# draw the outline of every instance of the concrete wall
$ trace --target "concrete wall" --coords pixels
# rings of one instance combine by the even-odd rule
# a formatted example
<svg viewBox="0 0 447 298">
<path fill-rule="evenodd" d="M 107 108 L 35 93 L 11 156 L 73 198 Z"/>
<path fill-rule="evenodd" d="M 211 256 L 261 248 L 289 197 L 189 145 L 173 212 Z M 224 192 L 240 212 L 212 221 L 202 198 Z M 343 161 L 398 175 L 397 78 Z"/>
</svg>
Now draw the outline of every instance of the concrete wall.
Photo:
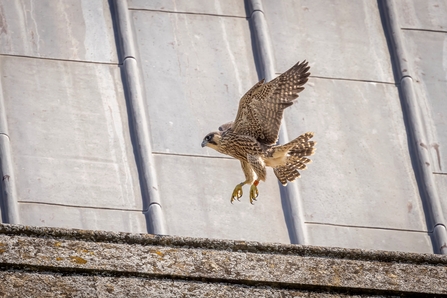
<svg viewBox="0 0 447 298">
<path fill-rule="evenodd" d="M 304 1 L 236 1 L 150 1 L 128 0 L 0 1 L 0 154 L 2 181 L 2 221 L 26 225 L 169 234 L 181 236 L 200 237 L 433 253 L 446 252 L 447 180 L 446 164 L 447 124 L 445 95 L 447 90 L 446 1 L 374 1 Z M 298 181 L 283 189 L 269 170 L 266 183 L 261 183 L 259 199 L 254 206 L 249 204 L 247 194 L 232 206 L 229 201 L 233 187 L 244 179 L 238 161 L 200 147 L 201 139 L 210 131 L 235 117 L 239 98 L 262 77 L 272 78 L 304 58 L 309 61 L 312 74 L 296 104 L 286 110 L 281 142 L 307 131 L 314 131 L 318 149 L 313 162 Z"/>
</svg>

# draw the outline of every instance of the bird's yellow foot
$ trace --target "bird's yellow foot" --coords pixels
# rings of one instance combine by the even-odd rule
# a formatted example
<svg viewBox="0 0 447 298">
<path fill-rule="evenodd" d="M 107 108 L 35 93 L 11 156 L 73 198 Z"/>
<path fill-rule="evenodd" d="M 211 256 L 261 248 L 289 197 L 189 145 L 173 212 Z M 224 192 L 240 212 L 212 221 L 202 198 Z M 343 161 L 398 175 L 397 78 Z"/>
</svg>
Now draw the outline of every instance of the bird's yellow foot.
<svg viewBox="0 0 447 298">
<path fill-rule="evenodd" d="M 259 183 L 258 179 L 257 181 L 256 179 L 255 182 L 251 185 L 250 190 L 250 203 L 253 204 L 256 199 L 257 198 L 259 193 L 258 192 L 257 186 Z"/>
<path fill-rule="evenodd" d="M 239 201 L 243 194 L 242 186 L 246 183 L 241 183 L 237 185 L 233 191 L 232 196 L 230 202 L 233 203 L 233 201 L 237 199 Z"/>
</svg>

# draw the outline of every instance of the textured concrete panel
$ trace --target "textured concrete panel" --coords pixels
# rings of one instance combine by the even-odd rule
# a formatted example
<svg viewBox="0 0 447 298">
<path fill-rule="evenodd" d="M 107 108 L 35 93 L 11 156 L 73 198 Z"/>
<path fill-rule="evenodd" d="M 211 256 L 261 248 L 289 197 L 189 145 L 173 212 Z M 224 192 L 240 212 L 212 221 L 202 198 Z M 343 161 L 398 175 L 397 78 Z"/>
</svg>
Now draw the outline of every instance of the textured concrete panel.
<svg viewBox="0 0 447 298">
<path fill-rule="evenodd" d="M 108 0 L 41 0 L 37 1 L 0 1 L 0 54 L 32 56 L 61 59 L 117 63 L 117 55 Z"/>
<path fill-rule="evenodd" d="M 384 34 L 376 0 L 359 1 L 339 0 L 334 1 L 294 0 L 279 1 L 269 0 L 263 2 L 276 60 L 276 72 L 284 72 L 298 61 L 306 59 L 310 62 L 312 75 L 316 76 L 387 82 L 394 82 L 389 51 Z"/>
<path fill-rule="evenodd" d="M 248 24 L 246 19 L 198 15 L 132 11 L 142 66 L 146 91 L 148 109 L 150 114 L 151 130 L 154 151 L 218 156 L 217 152 L 201 148 L 200 144 L 205 135 L 210 131 L 217 130 L 218 126 L 234 119 L 240 98 L 257 80 Z"/>
<path fill-rule="evenodd" d="M 316 152 L 309 170 L 298 182 L 304 202 L 305 221 L 311 222 L 427 231 L 424 214 L 408 151 L 407 137 L 396 86 L 389 84 L 383 84 L 311 78 L 298 101 L 291 109 L 299 110 L 301 117 L 292 117 L 286 113 L 287 126 L 290 138 L 295 137 L 306 131 L 315 131 L 315 139 L 318 143 Z"/>
<path fill-rule="evenodd" d="M 94 277 L 115 277 L 128 280 L 127 287 L 134 287 L 131 279 L 140 278 L 140 285 L 146 280 L 158 279 L 196 281 L 196 289 L 229 281 L 234 286 L 248 286 L 252 289 L 264 289 L 268 287 L 285 290 L 292 289 L 305 289 L 315 292 L 358 294 L 374 294 L 406 296 L 429 294 L 446 295 L 447 291 L 445 281 L 447 277 L 447 258 L 443 256 L 390 252 L 273 244 L 262 244 L 254 242 L 211 240 L 180 237 L 160 237 L 144 234 L 110 233 L 94 231 L 83 231 L 43 228 L 34 228 L 2 225 L 0 237 L 0 253 L 1 271 L 17 273 L 26 269 L 43 273 L 47 272 L 59 279 L 61 273 L 67 276 L 85 276 L 90 285 Z M 109 283 L 104 290 L 110 293 L 115 288 Z M 117 280 L 116 287 L 121 284 Z M 232 290 L 227 287 L 224 291 Z"/>
<path fill-rule="evenodd" d="M 446 16 L 447 6 L 447 0 L 427 0 L 423 1 L 417 0 L 400 0 L 394 1 L 398 9 L 398 15 L 400 24 L 402 28 L 424 29 L 431 30 L 438 30 L 447 31 L 447 20 Z"/>
<path fill-rule="evenodd" d="M 419 58 L 410 60 L 414 73 L 412 75 L 416 83 L 415 86 L 421 110 L 427 123 L 432 130 L 432 135 L 428 135 L 427 144 L 424 144 L 430 152 L 432 159 L 431 169 L 437 172 L 447 171 L 447 102 L 446 98 L 447 90 L 447 33 L 415 31 L 404 30 L 405 43 L 410 56 Z"/>
<path fill-rule="evenodd" d="M 146 233 L 147 230 L 145 218 L 141 211 L 103 209 L 97 208 L 85 208 L 77 206 L 52 205 L 46 204 L 24 203 L 19 203 L 22 224 L 33 226 L 44 226 L 68 228 L 86 229 L 108 231 L 115 231 L 141 233 Z"/>
<path fill-rule="evenodd" d="M 183 12 L 199 14 L 207 14 L 220 15 L 233 16 L 246 17 L 246 13 L 244 3 L 244 1 L 236 0 L 228 0 L 224 1 L 214 0 L 205 0 L 183 1 L 161 0 L 150 1 L 142 0 L 128 0 L 128 5 L 130 9 L 139 9 L 172 12 Z"/>
<path fill-rule="evenodd" d="M 142 203 L 136 166 L 129 134 L 126 106 L 118 67 L 98 64 L 54 61 L 40 59 L 0 57 L 0 69 L 13 155 L 19 201 L 43 202 L 70 205 L 142 210 Z"/>
<path fill-rule="evenodd" d="M 133 149 L 139 145 L 130 141 L 126 107 L 117 60 L 114 29 L 108 0 L 0 1 L 0 77 L 15 168 L 11 180 L 17 183 L 21 218 L 25 224 L 143 232 L 147 231 Z M 419 192 L 414 176 L 399 98 L 394 83 L 390 54 L 376 0 L 352 1 L 262 0 L 276 59 L 276 72 L 283 72 L 299 60 L 309 59 L 313 76 L 295 106 L 286 110 L 288 135 L 292 138 L 306 131 L 315 131 L 318 149 L 312 163 L 297 183 L 301 193 L 304 214 L 310 230 L 305 232 L 311 244 L 432 252 Z M 225 158 L 213 150 L 199 147 L 204 135 L 235 116 L 239 99 L 258 79 L 255 58 L 257 49 L 246 15 L 245 6 L 249 1 L 230 0 L 158 1 L 129 0 L 130 11 L 138 54 L 136 58 L 144 81 L 153 150 L 156 154 L 156 163 L 162 207 L 165 212 L 169 233 L 179 235 L 280 242 L 289 243 L 286 215 L 275 176 L 270 170 L 267 183 L 261 183 L 259 200 L 254 207 L 249 204 L 247 185 L 241 202 L 229 203 L 229 197 L 235 185 L 244 179 L 238 161 Z M 444 213 L 447 218 L 445 174 L 447 169 L 447 102 L 445 98 L 447 87 L 446 0 L 394 0 L 400 19 L 419 102 L 428 139 L 424 144 L 431 153 L 430 170 L 437 173 L 435 179 Z M 363 83 L 358 81 L 378 81 L 390 84 Z M 22 56 L 37 57 L 46 59 L 29 59 Z M 323 78 L 347 79 L 330 81 Z"/>
<path fill-rule="evenodd" d="M 445 219 L 446 217 L 447 219 L 447 173 L 442 173 L 444 174 L 435 174 L 434 176 L 434 180 L 436 184 L 437 189 L 440 203 L 441 203 L 442 211 Z"/>
<path fill-rule="evenodd" d="M 420 253 L 433 253 L 432 242 L 428 233 L 424 232 L 397 230 L 378 229 L 362 227 L 346 226 L 337 226 L 311 223 L 307 225 L 309 237 L 309 242 L 313 245 L 322 246 L 367 249 L 373 248 L 378 250 L 397 251 Z"/>
<path fill-rule="evenodd" d="M 240 167 L 240 162 L 232 159 L 210 158 L 166 155 L 155 155 L 156 159 L 162 204 L 168 226 L 168 232 L 172 235 L 260 241 L 290 243 L 281 204 L 277 182 L 273 172 L 269 170 L 266 184 L 262 182 L 258 185 L 259 195 L 257 202 L 252 206 L 249 202 L 249 186 L 244 186 L 244 194 L 240 202 L 230 203 L 230 198 L 235 185 L 246 179 Z"/>
</svg>

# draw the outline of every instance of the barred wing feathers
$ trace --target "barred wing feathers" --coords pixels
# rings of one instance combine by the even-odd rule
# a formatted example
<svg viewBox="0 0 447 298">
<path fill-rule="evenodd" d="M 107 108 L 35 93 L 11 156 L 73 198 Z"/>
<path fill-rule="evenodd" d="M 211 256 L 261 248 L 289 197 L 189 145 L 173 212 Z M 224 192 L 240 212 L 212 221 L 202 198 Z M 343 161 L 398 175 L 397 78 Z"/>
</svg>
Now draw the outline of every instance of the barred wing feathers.
<svg viewBox="0 0 447 298">
<path fill-rule="evenodd" d="M 256 138 L 259 142 L 267 145 L 271 145 L 277 142 L 280 127 L 284 109 L 292 105 L 294 99 L 298 98 L 298 93 L 305 89 L 303 86 L 308 80 L 309 72 L 309 67 L 307 61 L 299 62 L 287 71 L 268 83 L 266 83 L 262 80 L 253 86 L 240 100 L 238 111 L 235 121 L 231 124 L 232 132 L 236 134 L 247 135 Z"/>
</svg>

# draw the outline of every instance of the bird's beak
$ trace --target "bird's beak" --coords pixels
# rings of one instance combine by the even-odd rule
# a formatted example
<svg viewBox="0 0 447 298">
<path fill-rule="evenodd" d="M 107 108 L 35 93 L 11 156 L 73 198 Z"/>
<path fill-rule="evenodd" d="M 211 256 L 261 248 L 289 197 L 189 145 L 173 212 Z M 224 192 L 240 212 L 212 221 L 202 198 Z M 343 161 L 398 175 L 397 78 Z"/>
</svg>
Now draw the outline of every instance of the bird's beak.
<svg viewBox="0 0 447 298">
<path fill-rule="evenodd" d="M 208 142 L 204 140 L 201 144 L 202 147 L 205 147 L 207 143 Z"/>
</svg>

